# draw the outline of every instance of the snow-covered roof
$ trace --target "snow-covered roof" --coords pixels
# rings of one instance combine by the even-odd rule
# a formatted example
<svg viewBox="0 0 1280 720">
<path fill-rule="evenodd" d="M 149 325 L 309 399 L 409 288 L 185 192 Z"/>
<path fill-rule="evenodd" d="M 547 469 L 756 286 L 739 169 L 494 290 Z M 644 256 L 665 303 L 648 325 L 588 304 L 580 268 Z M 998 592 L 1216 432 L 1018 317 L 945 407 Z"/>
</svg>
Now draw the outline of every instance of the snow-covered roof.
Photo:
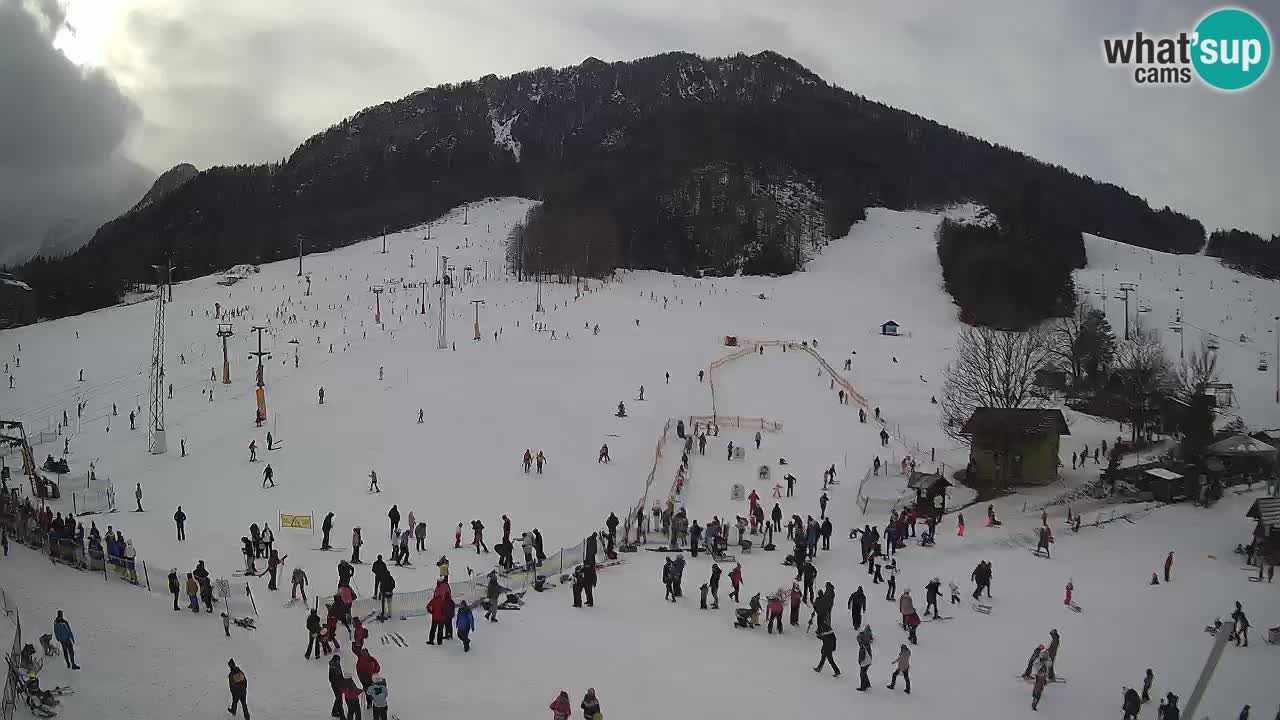
<svg viewBox="0 0 1280 720">
<path fill-rule="evenodd" d="M 1242 434 L 1237 434 L 1211 444 L 1205 448 L 1205 453 L 1209 455 L 1226 456 L 1245 456 L 1256 457 L 1275 456 L 1278 452 L 1276 448 L 1260 441 Z"/>
<path fill-rule="evenodd" d="M 1071 435 L 1061 410 L 1055 409 L 1024 409 L 976 408 L 962 427 L 961 434 L 967 436 L 977 436 L 997 434 L 1018 434 L 1027 436 L 1058 435 Z"/>
<path fill-rule="evenodd" d="M 20 289 L 26 291 L 32 291 L 32 288 L 27 284 L 10 276 L 0 276 L 0 284 Z"/>
<path fill-rule="evenodd" d="M 1176 480 L 1182 478 L 1182 475 L 1173 472 L 1164 468 L 1150 468 L 1145 471 L 1145 473 L 1154 477 L 1165 480 Z"/>
</svg>

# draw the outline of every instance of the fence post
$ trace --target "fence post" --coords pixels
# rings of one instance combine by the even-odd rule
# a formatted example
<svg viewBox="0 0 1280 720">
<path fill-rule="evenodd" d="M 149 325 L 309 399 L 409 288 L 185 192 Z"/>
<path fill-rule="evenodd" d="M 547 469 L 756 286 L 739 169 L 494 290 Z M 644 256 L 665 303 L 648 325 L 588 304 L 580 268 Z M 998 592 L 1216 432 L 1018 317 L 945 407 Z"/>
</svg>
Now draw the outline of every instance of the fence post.
<svg viewBox="0 0 1280 720">
<path fill-rule="evenodd" d="M 142 562 L 144 574 L 144 578 L 148 591 L 151 591 L 151 587 L 149 581 L 149 575 L 147 571 L 147 564 L 145 560 Z"/>
</svg>

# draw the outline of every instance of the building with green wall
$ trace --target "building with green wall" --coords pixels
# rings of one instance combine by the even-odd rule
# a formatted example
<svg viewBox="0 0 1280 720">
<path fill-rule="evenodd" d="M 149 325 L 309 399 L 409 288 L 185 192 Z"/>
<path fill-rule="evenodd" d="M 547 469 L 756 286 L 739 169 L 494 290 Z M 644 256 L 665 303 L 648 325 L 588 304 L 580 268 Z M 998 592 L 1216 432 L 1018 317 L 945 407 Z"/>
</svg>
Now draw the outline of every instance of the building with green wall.
<svg viewBox="0 0 1280 720">
<path fill-rule="evenodd" d="M 1057 409 L 1019 409 L 977 408 L 963 426 L 960 433 L 970 440 L 969 485 L 981 492 L 997 491 L 1020 485 L 1044 485 L 1058 479 L 1060 436 L 1070 434 L 1063 413 Z"/>
</svg>

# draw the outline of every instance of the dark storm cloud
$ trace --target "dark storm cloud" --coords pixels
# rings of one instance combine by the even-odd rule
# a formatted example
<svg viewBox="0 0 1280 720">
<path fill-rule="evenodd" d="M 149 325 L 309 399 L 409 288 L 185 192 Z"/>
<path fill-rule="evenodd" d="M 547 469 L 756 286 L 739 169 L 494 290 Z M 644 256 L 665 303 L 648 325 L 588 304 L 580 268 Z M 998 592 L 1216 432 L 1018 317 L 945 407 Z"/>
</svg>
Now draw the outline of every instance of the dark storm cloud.
<svg viewBox="0 0 1280 720">
<path fill-rule="evenodd" d="M 50 45 L 53 35 L 65 21 L 60 4 L 49 0 L 24 5 L 18 0 L 0 0 L 0 101 L 5 109 L 0 114 L 0 263 L 24 257 L 44 243 L 69 234 L 82 236 L 129 204 L 129 198 L 145 190 L 144 170 L 121 155 L 121 147 L 128 133 L 140 119 L 140 112 L 104 72 L 83 72 Z"/>
</svg>

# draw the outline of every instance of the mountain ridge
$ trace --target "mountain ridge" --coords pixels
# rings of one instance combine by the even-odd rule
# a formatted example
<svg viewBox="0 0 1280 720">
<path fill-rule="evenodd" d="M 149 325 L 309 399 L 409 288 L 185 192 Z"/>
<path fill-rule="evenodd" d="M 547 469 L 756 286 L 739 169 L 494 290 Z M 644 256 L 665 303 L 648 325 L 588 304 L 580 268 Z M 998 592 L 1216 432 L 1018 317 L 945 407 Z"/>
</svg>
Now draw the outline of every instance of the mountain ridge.
<svg viewBox="0 0 1280 720">
<path fill-rule="evenodd" d="M 609 64 L 594 58 L 561 69 L 544 68 L 427 88 L 366 108 L 307 139 L 280 164 L 208 168 L 163 197 L 104 225 L 83 249 L 58 262 L 34 262 L 20 270 L 40 292 L 44 315 L 68 314 L 111 303 L 128 280 L 143 279 L 145 265 L 175 256 L 181 277 L 207 274 L 240 262 L 264 262 L 294 254 L 299 236 L 311 250 L 337 247 L 380 232 L 421 224 L 459 204 L 487 196 L 520 195 L 541 200 L 551 212 L 605 214 L 615 228 L 618 264 L 683 273 L 788 272 L 800 268 L 813 251 L 863 217 L 866 207 L 917 208 L 970 200 L 984 204 L 1029 243 L 1048 243 L 1067 271 L 1084 263 L 1080 230 L 1155 249 L 1195 253 L 1206 241 L 1201 223 L 1167 208 L 1157 210 L 1115 185 L 1101 183 L 830 85 L 795 60 L 767 51 L 709 59 L 681 51 Z M 797 211 L 777 202 L 778 187 L 812 187 L 817 200 Z"/>
</svg>

